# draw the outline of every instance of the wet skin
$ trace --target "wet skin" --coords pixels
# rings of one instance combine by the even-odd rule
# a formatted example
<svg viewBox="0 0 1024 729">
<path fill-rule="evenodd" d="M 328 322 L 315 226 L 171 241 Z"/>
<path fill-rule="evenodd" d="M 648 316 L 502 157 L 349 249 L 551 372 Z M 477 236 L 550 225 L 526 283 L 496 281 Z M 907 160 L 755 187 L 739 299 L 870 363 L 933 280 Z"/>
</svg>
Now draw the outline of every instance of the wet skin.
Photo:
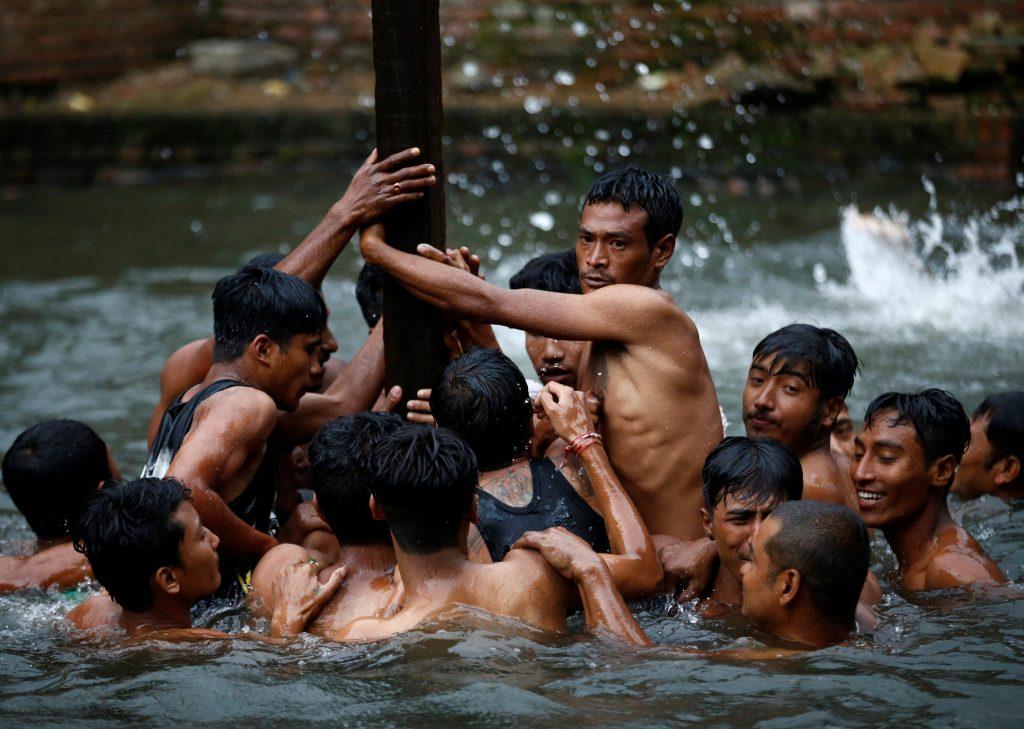
<svg viewBox="0 0 1024 729">
<path fill-rule="evenodd" d="M 650 243 L 645 234 L 646 212 L 636 208 L 627 211 L 617 204 L 592 204 L 583 209 L 576 251 L 584 296 L 523 289 L 501 289 L 443 263 L 444 252 L 420 245 L 417 257 L 387 247 L 381 228 L 367 229 L 359 240 L 365 260 L 383 267 L 414 293 L 439 309 L 464 318 L 506 325 L 552 338 L 585 341 L 576 389 L 594 392 L 602 401 L 601 429 L 611 464 L 651 531 L 690 540 L 701 536 L 699 513 L 702 500 L 700 470 L 708 453 L 722 439 L 722 426 L 715 390 L 695 325 L 668 294 L 657 289 L 658 276 L 671 257 L 676 241 L 672 234 Z"/>
<path fill-rule="evenodd" d="M 1021 478 L 1022 464 L 1014 455 L 1007 456 L 997 459 L 993 459 L 993 447 L 987 436 L 989 415 L 982 415 L 971 420 L 971 442 L 958 467 L 952 489 L 953 493 L 964 499 L 977 498 L 987 493 L 1005 499 L 1024 497 L 1024 478 Z"/>
<path fill-rule="evenodd" d="M 546 337 L 526 332 L 526 351 L 541 382 L 545 384 L 552 381 L 575 388 L 578 375 L 578 367 L 585 343 Z"/>
<path fill-rule="evenodd" d="M 803 498 L 840 504 L 856 510 L 856 500 L 849 483 L 836 464 L 829 449 L 829 434 L 843 405 L 843 398 L 832 398 L 822 403 L 820 390 L 812 384 L 804 369 L 783 368 L 772 354 L 751 364 L 743 393 L 743 418 L 747 437 L 770 437 L 782 443 L 799 457 L 804 475 Z"/>
<path fill-rule="evenodd" d="M 842 455 L 846 462 L 852 460 L 854 452 L 854 445 L 855 429 L 846 406 L 844 405 L 837 419 L 830 436 L 830 448 L 834 457 L 837 453 Z"/>
<path fill-rule="evenodd" d="M 857 492 L 862 518 L 868 527 L 880 528 L 896 555 L 900 570 L 900 582 L 905 589 L 916 591 L 960 587 L 972 584 L 993 584 L 1006 582 L 1006 578 L 969 533 L 951 519 L 946 502 L 947 486 L 957 466 L 953 455 L 942 456 L 927 464 L 923 448 L 911 423 L 894 425 L 894 412 L 879 412 L 871 423 L 865 423 L 855 441 L 855 454 L 851 473 Z"/>
</svg>

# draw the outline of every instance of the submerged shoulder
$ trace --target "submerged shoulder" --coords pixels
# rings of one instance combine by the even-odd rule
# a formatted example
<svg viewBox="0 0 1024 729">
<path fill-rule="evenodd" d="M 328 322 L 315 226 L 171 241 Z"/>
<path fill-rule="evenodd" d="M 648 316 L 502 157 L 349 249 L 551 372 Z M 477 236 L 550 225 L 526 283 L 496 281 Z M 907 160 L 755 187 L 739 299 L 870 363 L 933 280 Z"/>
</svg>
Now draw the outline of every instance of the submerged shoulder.
<svg viewBox="0 0 1024 729">
<path fill-rule="evenodd" d="M 80 630 L 89 630 L 103 628 L 113 628 L 118 626 L 123 610 L 112 600 L 108 594 L 104 593 L 92 597 L 72 609 L 65 617 L 66 622 Z"/>
<path fill-rule="evenodd" d="M 953 588 L 975 584 L 1001 584 L 1007 581 L 997 564 L 987 556 L 978 544 L 970 536 L 963 532 L 967 539 L 954 544 L 944 546 L 937 550 L 927 566 L 925 576 L 927 589 L 936 589 Z"/>
</svg>

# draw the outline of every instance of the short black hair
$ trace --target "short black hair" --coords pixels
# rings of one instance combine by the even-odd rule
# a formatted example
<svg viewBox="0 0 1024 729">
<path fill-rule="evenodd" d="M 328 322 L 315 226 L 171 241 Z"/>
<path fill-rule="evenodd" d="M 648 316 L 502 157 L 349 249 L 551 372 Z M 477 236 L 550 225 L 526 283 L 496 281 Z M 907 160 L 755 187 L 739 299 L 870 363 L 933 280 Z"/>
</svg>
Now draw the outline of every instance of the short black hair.
<svg viewBox="0 0 1024 729">
<path fill-rule="evenodd" d="M 530 260 L 509 280 L 510 289 L 532 289 L 560 293 L 582 294 L 579 278 L 579 272 L 575 250 L 568 250 L 559 252 L 542 254 Z"/>
<path fill-rule="evenodd" d="M 272 269 L 247 266 L 236 273 L 223 278 L 216 284 L 213 295 L 214 325 L 214 343 L 213 362 L 230 362 L 242 355 L 247 345 L 260 334 L 265 334 L 281 347 L 287 347 L 291 339 L 298 334 L 313 334 L 321 332 L 326 324 L 327 312 L 321 296 L 309 283 L 298 277 Z"/>
<path fill-rule="evenodd" d="M 821 401 L 835 397 L 847 397 L 851 391 L 859 365 L 857 356 L 849 342 L 844 336 L 832 329 L 818 327 L 808 324 L 794 323 L 769 334 L 755 346 L 751 360 L 755 363 L 774 356 L 773 367 L 775 371 L 787 369 L 805 372 L 810 385 L 818 389 Z"/>
<path fill-rule="evenodd" d="M 171 517 L 182 503 L 190 499 L 190 491 L 174 478 L 141 478 L 110 485 L 98 491 L 91 499 L 74 530 L 74 548 L 86 556 L 98 581 L 110 594 L 111 598 L 127 611 L 140 612 L 150 607 L 155 599 L 149 581 L 160 567 L 180 565 L 180 546 L 184 536 L 184 528 Z"/>
<path fill-rule="evenodd" d="M 610 171 L 595 180 L 583 204 L 618 203 L 627 212 L 635 205 L 647 214 L 645 233 L 650 248 L 665 235 L 678 235 L 683 219 L 682 200 L 673 180 L 669 177 L 630 165 L 624 168 Z"/>
<path fill-rule="evenodd" d="M 363 317 L 369 327 L 374 327 L 382 316 L 383 304 L 384 269 L 372 264 L 364 263 L 356 281 L 356 297 Z"/>
<path fill-rule="evenodd" d="M 973 418 L 986 417 L 987 423 L 985 433 L 992 447 L 988 467 L 1004 457 L 1015 456 L 1024 466 L 1024 391 L 1009 391 L 988 396 L 974 412 Z M 1024 472 L 1017 479 L 1024 479 Z"/>
<path fill-rule="evenodd" d="M 801 498 L 803 485 L 803 475 L 800 461 L 786 446 L 771 438 L 751 438 L 740 436 L 731 436 L 723 439 L 708 456 L 702 469 L 703 493 L 706 507 L 710 513 L 728 494 L 737 499 L 755 499 L 758 504 L 797 500 Z"/>
<path fill-rule="evenodd" d="M 89 426 L 75 420 L 57 419 L 36 424 L 20 434 L 5 455 L 2 466 L 3 481 L 14 504 L 24 516 L 30 527 L 40 539 L 62 539 L 70 536 L 72 526 L 82 513 L 89 498 L 102 482 L 112 477 L 106 444 Z"/>
<path fill-rule="evenodd" d="M 369 508 L 370 484 L 371 477 L 368 468 L 368 461 L 378 442 L 384 437 L 403 425 L 402 417 L 392 413 L 374 413 L 364 412 L 335 419 L 321 427 L 309 444 L 308 454 L 311 470 L 311 486 L 316 495 L 318 507 L 331 529 L 343 544 L 371 544 L 390 541 L 388 526 L 373 518 Z"/>
<path fill-rule="evenodd" d="M 455 431 L 419 424 L 406 424 L 380 440 L 370 461 L 371 491 L 382 509 L 394 538 L 401 548 L 411 553 L 423 554 L 458 546 L 459 529 L 470 508 L 478 481 L 476 457 L 467 443 Z"/>
<path fill-rule="evenodd" d="M 765 543 L 765 549 L 772 562 L 773 576 L 785 569 L 794 568 L 800 573 L 802 584 L 809 589 L 810 599 L 821 616 L 828 620 L 848 624 L 854 623 L 856 607 L 867 576 L 870 560 L 870 547 L 867 529 L 858 515 L 843 505 L 808 500 L 783 503 L 773 510 L 770 518 L 778 522 L 778 531 Z"/>
<path fill-rule="evenodd" d="M 285 254 L 277 252 L 260 253 L 253 257 L 242 266 L 239 270 L 240 271 L 248 267 L 253 267 L 269 269 L 273 269 L 285 258 Z"/>
<path fill-rule="evenodd" d="M 892 427 L 908 424 L 912 425 L 924 452 L 926 465 L 930 465 L 938 459 L 951 454 L 958 465 L 970 442 L 970 421 L 960 402 L 949 392 L 936 388 L 929 388 L 916 393 L 904 393 L 888 392 L 878 396 L 868 406 L 864 420 L 865 426 L 870 428 L 875 417 L 888 412 L 895 414 L 887 423 Z"/>
<path fill-rule="evenodd" d="M 532 405 L 524 376 L 512 360 L 497 349 L 476 349 L 449 363 L 437 385 L 433 388 L 430 400 L 431 410 L 438 424 L 459 433 L 473 448 L 481 471 L 488 471 L 507 466 L 524 452 L 532 434 Z"/>
</svg>

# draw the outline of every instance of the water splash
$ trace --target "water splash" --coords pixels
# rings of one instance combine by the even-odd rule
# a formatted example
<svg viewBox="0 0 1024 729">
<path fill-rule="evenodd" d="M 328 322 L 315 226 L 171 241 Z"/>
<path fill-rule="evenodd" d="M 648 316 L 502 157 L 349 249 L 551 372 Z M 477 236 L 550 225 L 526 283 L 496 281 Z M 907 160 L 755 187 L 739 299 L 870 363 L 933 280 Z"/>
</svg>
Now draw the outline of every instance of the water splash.
<svg viewBox="0 0 1024 729">
<path fill-rule="evenodd" d="M 928 212 L 921 220 L 912 220 L 909 214 L 892 208 L 863 213 L 853 206 L 841 210 L 841 241 L 851 273 L 846 284 L 823 282 L 822 289 L 828 295 L 870 305 L 886 325 L 905 326 L 926 325 L 938 330 L 961 332 L 983 332 L 990 335 L 1009 337 L 1024 332 L 1024 267 L 1018 251 L 1018 241 L 1024 240 L 1024 197 L 1014 197 L 982 213 L 962 218 L 939 211 L 934 187 L 927 179 L 922 182 L 931 199 Z"/>
</svg>

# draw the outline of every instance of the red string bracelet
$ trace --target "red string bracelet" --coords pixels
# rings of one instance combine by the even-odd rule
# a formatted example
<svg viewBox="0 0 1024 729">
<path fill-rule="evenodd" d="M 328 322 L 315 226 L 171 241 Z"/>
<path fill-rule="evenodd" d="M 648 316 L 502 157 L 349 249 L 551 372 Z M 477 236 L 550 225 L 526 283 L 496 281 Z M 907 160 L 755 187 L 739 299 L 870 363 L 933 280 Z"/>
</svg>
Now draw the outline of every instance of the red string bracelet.
<svg viewBox="0 0 1024 729">
<path fill-rule="evenodd" d="M 602 440 L 601 435 L 596 432 L 589 432 L 576 437 L 570 444 L 566 446 L 563 461 L 559 468 L 563 468 L 566 464 L 570 453 L 578 457 L 582 451 L 591 445 Z"/>
</svg>

